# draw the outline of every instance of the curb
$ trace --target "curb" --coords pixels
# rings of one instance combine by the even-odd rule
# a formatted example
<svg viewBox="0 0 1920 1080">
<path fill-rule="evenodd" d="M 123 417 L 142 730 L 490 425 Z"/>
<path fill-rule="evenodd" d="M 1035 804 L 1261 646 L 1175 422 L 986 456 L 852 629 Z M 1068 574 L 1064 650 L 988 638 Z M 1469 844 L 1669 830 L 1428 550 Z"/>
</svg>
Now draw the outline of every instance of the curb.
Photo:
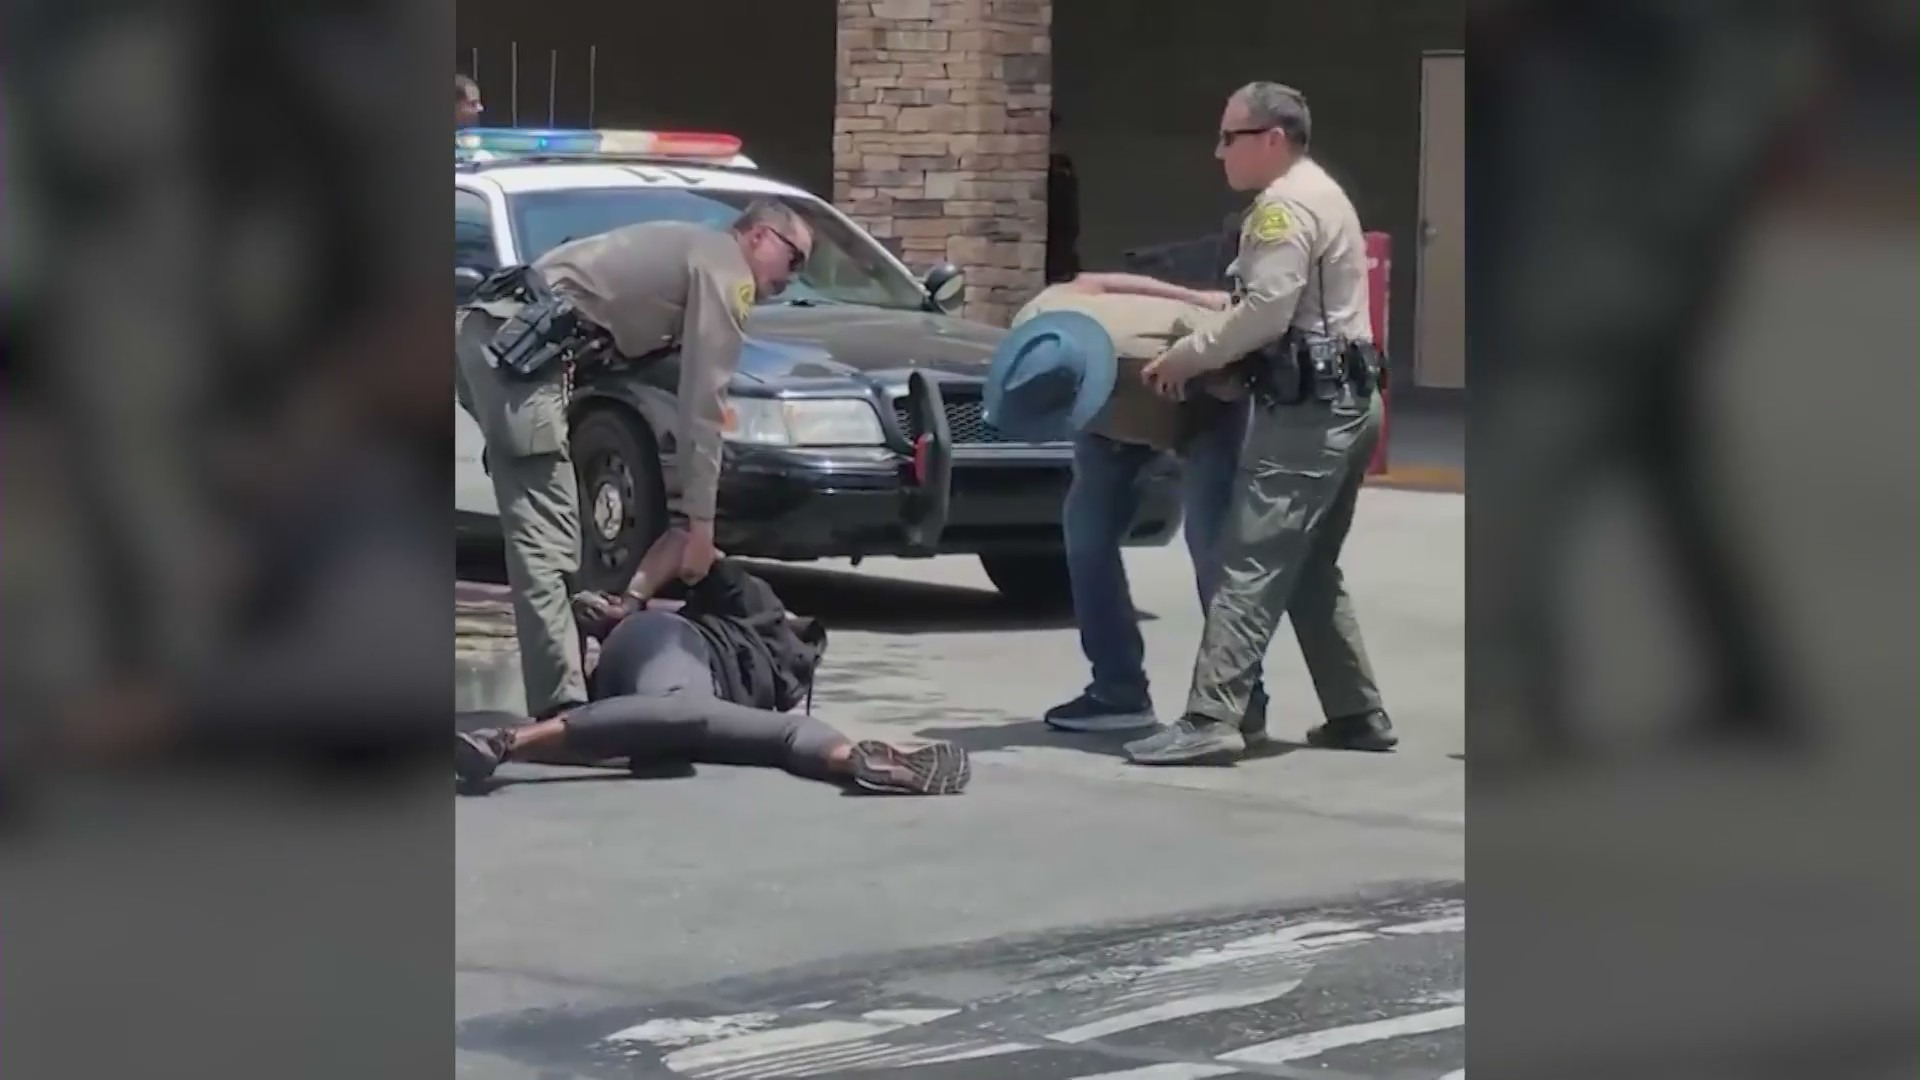
<svg viewBox="0 0 1920 1080">
<path fill-rule="evenodd" d="M 514 648 L 456 648 L 455 661 L 454 707 L 456 712 L 485 711 L 501 711 L 525 715 L 525 698 L 517 652 Z"/>
<path fill-rule="evenodd" d="M 1391 467 L 1387 472 L 1368 476 L 1365 482 L 1366 486 L 1389 489 L 1441 493 L 1464 494 L 1466 485 L 1465 469 L 1459 467 L 1445 466 L 1414 466 Z"/>
</svg>

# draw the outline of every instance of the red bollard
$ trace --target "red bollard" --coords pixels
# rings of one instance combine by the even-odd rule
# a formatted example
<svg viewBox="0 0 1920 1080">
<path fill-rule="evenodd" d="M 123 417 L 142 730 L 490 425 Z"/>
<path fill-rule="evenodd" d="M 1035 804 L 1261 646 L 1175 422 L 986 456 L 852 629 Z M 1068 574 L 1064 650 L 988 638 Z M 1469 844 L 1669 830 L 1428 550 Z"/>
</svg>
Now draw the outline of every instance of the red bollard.
<svg viewBox="0 0 1920 1080">
<path fill-rule="evenodd" d="M 1392 247 L 1390 235 L 1379 232 L 1367 232 L 1365 238 L 1368 267 L 1368 284 L 1370 315 L 1375 344 L 1382 356 L 1389 356 L 1388 341 L 1391 256 Z M 1367 471 L 1368 476 L 1382 475 L 1388 471 L 1391 406 L 1389 392 L 1383 388 L 1381 392 L 1383 411 L 1380 438 Z"/>
</svg>

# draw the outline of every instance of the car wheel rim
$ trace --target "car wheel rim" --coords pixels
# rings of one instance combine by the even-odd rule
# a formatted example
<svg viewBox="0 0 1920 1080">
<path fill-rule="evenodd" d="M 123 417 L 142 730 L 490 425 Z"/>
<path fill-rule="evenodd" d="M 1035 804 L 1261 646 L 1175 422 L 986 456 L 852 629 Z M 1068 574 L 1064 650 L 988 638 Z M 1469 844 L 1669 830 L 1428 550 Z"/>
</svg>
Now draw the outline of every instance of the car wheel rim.
<svg viewBox="0 0 1920 1080">
<path fill-rule="evenodd" d="M 619 455 L 608 454 L 599 459 L 590 473 L 593 478 L 590 512 L 593 522 L 599 564 L 608 571 L 620 571 L 628 555 L 627 544 L 622 541 L 631 533 L 632 475 Z"/>
<path fill-rule="evenodd" d="M 605 479 L 599 484 L 594 496 L 593 517 L 597 531 L 603 541 L 612 542 L 618 538 L 625 520 L 625 501 L 617 483 L 610 479 Z"/>
</svg>

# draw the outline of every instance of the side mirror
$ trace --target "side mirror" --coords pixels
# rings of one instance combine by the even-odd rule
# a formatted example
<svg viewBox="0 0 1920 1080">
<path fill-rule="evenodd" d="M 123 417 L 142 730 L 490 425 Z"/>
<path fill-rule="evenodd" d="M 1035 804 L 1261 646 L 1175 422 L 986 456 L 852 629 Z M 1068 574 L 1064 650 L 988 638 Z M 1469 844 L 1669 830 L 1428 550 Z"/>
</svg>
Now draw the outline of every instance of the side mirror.
<svg viewBox="0 0 1920 1080">
<path fill-rule="evenodd" d="M 964 274 L 959 268 L 949 263 L 943 263 L 928 271 L 923 282 L 925 290 L 935 306 L 941 311 L 949 314 L 957 311 L 961 306 L 965 293 Z"/>
<path fill-rule="evenodd" d="M 469 267 L 456 267 L 454 271 L 456 295 L 455 303 L 464 303 L 472 297 L 479 286 L 485 279 L 486 275 L 476 269 Z"/>
</svg>

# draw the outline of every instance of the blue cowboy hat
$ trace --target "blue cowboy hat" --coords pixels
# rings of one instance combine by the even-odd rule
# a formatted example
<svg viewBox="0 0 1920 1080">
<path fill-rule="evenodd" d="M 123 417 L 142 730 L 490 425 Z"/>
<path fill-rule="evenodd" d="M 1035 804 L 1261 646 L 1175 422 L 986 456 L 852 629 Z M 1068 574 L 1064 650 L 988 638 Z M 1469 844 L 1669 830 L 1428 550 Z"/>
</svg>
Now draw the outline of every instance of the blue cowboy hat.
<svg viewBox="0 0 1920 1080">
<path fill-rule="evenodd" d="M 1098 321 L 1080 312 L 1058 311 L 1039 314 L 1017 326 L 1003 338 L 993 355 L 983 391 L 983 421 L 990 427 L 1013 438 L 1037 441 L 1065 440 L 1088 425 L 1105 406 L 1114 389 L 1118 373 L 1117 349 L 1111 336 Z"/>
</svg>

